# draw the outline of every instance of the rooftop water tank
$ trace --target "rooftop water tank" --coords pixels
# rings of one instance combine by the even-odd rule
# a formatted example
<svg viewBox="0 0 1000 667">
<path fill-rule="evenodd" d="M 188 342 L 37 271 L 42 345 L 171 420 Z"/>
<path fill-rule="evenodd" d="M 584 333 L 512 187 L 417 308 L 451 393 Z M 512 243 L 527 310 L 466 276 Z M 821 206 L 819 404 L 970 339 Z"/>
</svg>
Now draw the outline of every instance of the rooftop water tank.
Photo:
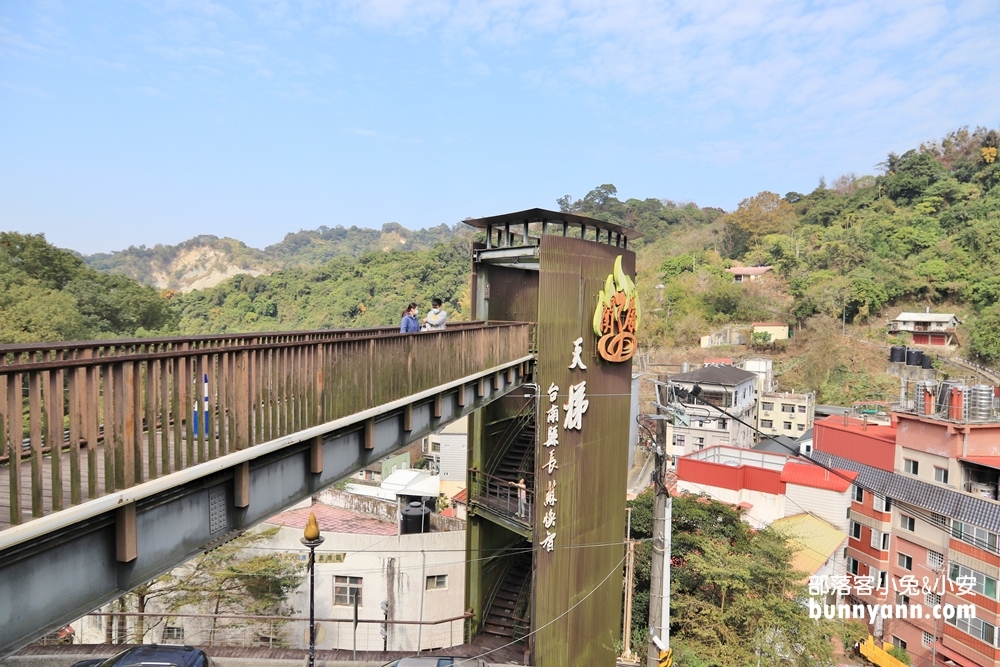
<svg viewBox="0 0 1000 667">
<path fill-rule="evenodd" d="M 426 533 L 430 532 L 430 517 L 431 511 L 422 503 L 418 501 L 413 501 L 401 510 L 401 518 L 400 535 Z"/>
</svg>

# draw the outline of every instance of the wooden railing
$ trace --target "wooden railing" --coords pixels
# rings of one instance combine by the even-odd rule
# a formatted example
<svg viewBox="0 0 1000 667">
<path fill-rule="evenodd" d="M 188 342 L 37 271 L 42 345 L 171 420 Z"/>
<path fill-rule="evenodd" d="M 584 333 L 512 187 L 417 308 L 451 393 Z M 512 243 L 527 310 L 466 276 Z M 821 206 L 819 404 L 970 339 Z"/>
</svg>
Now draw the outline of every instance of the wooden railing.
<svg viewBox="0 0 1000 667">
<path fill-rule="evenodd" d="M 0 473 L 8 479 L 10 525 L 20 524 L 29 507 L 33 518 L 236 451 L 442 385 L 528 355 L 532 333 L 530 324 L 473 322 L 450 325 L 445 331 L 403 335 L 396 328 L 337 330 L 56 343 L 0 346 L 0 442 L 8 465 Z M 97 442 L 105 442 L 99 462 Z"/>
</svg>

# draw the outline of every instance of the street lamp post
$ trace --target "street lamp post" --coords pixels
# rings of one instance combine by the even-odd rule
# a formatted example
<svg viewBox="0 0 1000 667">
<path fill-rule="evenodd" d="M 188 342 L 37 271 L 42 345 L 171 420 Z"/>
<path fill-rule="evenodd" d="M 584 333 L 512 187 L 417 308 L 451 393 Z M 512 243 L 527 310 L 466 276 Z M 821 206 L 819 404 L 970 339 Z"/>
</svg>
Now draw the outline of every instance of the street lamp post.
<svg viewBox="0 0 1000 667">
<path fill-rule="evenodd" d="M 308 667 L 314 667 L 315 657 L 315 616 L 314 612 L 315 582 L 314 572 L 315 568 L 315 550 L 326 540 L 320 534 L 318 523 L 314 515 L 311 511 L 304 532 L 304 536 L 301 541 L 310 551 L 308 563 L 309 577 L 309 654 Z"/>
</svg>

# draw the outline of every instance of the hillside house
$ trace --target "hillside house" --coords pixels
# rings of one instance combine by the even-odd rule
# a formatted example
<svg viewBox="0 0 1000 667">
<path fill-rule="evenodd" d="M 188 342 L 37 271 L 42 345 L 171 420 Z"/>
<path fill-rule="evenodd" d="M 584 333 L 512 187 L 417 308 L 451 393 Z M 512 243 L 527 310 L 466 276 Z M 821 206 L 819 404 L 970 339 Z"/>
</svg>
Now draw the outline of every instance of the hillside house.
<svg viewBox="0 0 1000 667">
<path fill-rule="evenodd" d="M 753 322 L 753 332 L 754 334 L 763 333 L 770 334 L 772 342 L 778 340 L 788 340 L 788 322 Z"/>
<path fill-rule="evenodd" d="M 757 426 L 758 430 L 769 435 L 783 435 L 797 438 L 813 427 L 815 411 L 815 394 L 811 392 L 807 393 L 781 392 L 761 392 L 757 406 Z"/>
<path fill-rule="evenodd" d="M 904 312 L 889 323 L 890 333 L 898 333 L 907 332 L 912 335 L 912 345 L 924 345 L 950 347 L 957 347 L 956 327 L 961 322 L 954 313 L 925 313 Z"/>
<path fill-rule="evenodd" d="M 732 267 L 725 270 L 734 276 L 734 282 L 740 283 L 759 280 L 765 274 L 772 271 L 773 267 L 769 266 L 759 266 L 755 267 Z"/>
<path fill-rule="evenodd" d="M 718 445 L 729 445 L 737 447 L 750 447 L 755 442 L 751 428 L 726 415 L 731 415 L 746 423 L 752 423 L 755 406 L 755 388 L 757 374 L 727 365 L 707 365 L 701 368 L 670 377 L 670 382 L 676 389 L 692 392 L 696 386 L 700 388 L 697 398 L 689 396 L 680 400 L 690 424 L 675 424 L 671 426 L 670 442 L 673 446 L 673 454 L 678 456 L 707 447 Z"/>
</svg>

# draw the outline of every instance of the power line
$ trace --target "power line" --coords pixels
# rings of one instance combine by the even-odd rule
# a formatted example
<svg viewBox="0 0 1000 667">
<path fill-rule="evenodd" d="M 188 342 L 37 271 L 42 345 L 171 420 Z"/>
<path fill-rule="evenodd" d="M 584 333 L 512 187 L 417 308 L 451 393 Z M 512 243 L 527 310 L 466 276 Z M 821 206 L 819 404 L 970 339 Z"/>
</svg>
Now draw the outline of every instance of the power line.
<svg viewBox="0 0 1000 667">
<path fill-rule="evenodd" d="M 620 561 L 616 564 L 604 579 L 585 596 L 568 609 L 552 620 L 530 632 L 520 639 L 512 641 L 499 647 L 495 648 L 473 657 L 464 660 L 473 660 L 481 658 L 500 650 L 508 647 L 536 634 L 560 620 L 571 612 L 585 601 L 604 585 L 613 574 L 620 569 L 627 557 L 623 556 Z"/>
<path fill-rule="evenodd" d="M 844 480 L 869 492 L 874 496 L 891 502 L 891 498 L 857 481 L 860 474 L 855 478 L 850 478 L 838 469 L 827 465 L 810 457 L 803 457 L 799 451 L 783 443 L 779 440 L 773 439 L 776 443 L 796 457 L 818 466 Z M 695 385 L 699 391 L 693 390 L 689 392 L 685 390 L 675 391 L 675 387 L 666 383 L 674 394 L 681 398 L 690 397 L 694 399 L 753 430 L 756 434 L 771 437 L 756 427 L 731 414 L 720 407 L 707 402 L 700 398 L 700 385 Z M 937 528 L 941 528 L 942 524 L 920 508 L 910 503 L 906 503 L 910 514 Z M 991 550 L 987 541 L 972 537 L 972 544 L 987 551 Z M 664 383 L 654 381 L 654 384 L 663 385 Z M 667 408 L 658 403 L 658 407 Z"/>
</svg>

